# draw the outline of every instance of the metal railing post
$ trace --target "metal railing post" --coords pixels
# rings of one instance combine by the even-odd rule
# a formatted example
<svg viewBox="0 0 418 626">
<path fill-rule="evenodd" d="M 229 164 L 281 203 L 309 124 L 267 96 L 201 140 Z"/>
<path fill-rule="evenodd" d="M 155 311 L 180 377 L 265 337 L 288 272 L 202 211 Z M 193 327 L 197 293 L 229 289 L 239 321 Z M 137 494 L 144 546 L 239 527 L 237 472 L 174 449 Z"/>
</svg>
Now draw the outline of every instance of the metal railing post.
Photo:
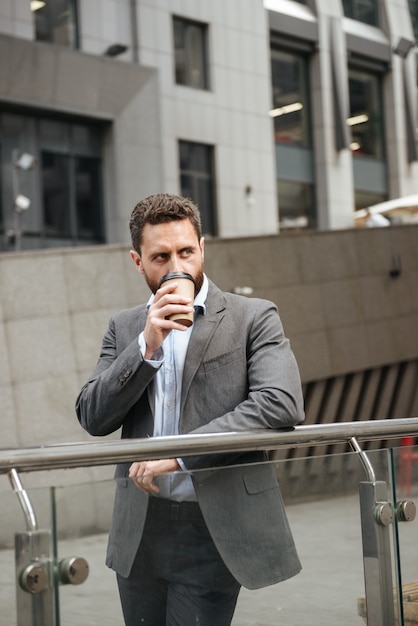
<svg viewBox="0 0 418 626">
<path fill-rule="evenodd" d="M 390 549 L 390 532 L 389 527 L 393 520 L 393 508 L 387 500 L 388 494 L 388 485 L 383 481 L 376 481 L 375 473 L 369 459 L 353 436 L 350 440 L 350 444 L 354 451 L 358 453 L 369 480 L 359 483 L 359 491 L 363 556 L 363 562 L 366 598 L 367 626 L 395 626 L 395 618 L 392 575 L 392 561 Z"/>
<path fill-rule="evenodd" d="M 387 501 L 387 484 L 381 480 L 374 483 L 368 482 L 360 482 L 359 487 L 364 572 L 367 614 L 367 626 L 395 626 L 395 618 L 392 573 L 392 561 L 390 549 L 390 530 L 389 526 L 393 521 L 393 511 L 391 506 Z"/>
<path fill-rule="evenodd" d="M 51 534 L 49 530 L 42 530 L 38 529 L 35 513 L 28 495 L 23 487 L 18 474 L 14 468 L 9 473 L 9 478 L 13 488 L 17 494 L 25 516 L 27 527 L 27 531 L 15 533 L 15 555 L 17 626 L 55 626 L 53 578 L 51 552 Z"/>
<path fill-rule="evenodd" d="M 59 626 L 58 584 L 82 584 L 88 576 L 89 568 L 85 559 L 81 557 L 67 557 L 57 562 L 56 557 L 52 552 L 52 535 L 49 529 L 38 529 L 35 513 L 28 495 L 21 482 L 17 471 L 13 468 L 9 473 L 9 478 L 13 488 L 18 497 L 24 513 L 27 526 L 27 531 L 15 533 L 15 555 L 17 626 Z"/>
</svg>

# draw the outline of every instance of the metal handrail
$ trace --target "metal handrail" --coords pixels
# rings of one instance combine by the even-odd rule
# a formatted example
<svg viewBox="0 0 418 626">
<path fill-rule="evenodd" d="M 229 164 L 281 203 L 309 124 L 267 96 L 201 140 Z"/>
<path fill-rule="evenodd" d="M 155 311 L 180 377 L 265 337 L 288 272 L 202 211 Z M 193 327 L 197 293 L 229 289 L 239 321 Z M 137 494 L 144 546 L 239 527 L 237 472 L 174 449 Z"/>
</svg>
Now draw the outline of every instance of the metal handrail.
<svg viewBox="0 0 418 626">
<path fill-rule="evenodd" d="M 26 520 L 27 526 L 27 531 L 36 531 L 38 527 L 36 516 L 29 497 L 20 480 L 20 478 L 16 470 L 12 469 L 9 473 L 9 479 L 12 486 L 14 490 L 17 494 L 19 500 Z"/>
<path fill-rule="evenodd" d="M 96 442 L 82 442 L 0 450 L 0 474 L 6 473 L 13 469 L 23 472 L 107 465 L 135 460 L 148 460 L 225 452 L 241 452 L 253 450 L 269 450 L 313 446 L 323 444 L 350 443 L 352 437 L 359 441 L 384 440 L 400 438 L 404 436 L 418 436 L 418 417 L 399 419 L 375 420 L 367 422 L 350 422 L 307 426 L 301 425 L 292 430 L 255 430 L 251 431 L 163 437 L 140 439 L 111 440 Z"/>
</svg>

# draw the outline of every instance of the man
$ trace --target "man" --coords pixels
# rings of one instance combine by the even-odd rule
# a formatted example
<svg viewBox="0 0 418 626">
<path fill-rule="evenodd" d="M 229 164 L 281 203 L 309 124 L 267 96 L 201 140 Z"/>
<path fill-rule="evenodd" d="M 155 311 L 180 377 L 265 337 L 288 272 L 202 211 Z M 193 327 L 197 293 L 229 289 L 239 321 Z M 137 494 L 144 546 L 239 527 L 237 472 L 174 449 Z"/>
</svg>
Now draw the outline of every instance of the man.
<svg viewBox="0 0 418 626">
<path fill-rule="evenodd" d="M 380 213 L 376 212 L 371 212 L 368 207 L 366 210 L 366 227 L 383 227 L 390 226 L 390 220 L 386 217 Z"/>
<path fill-rule="evenodd" d="M 290 428 L 304 419 L 300 378 L 296 362 L 284 333 L 274 303 L 221 292 L 203 273 L 204 242 L 197 207 L 188 199 L 168 194 L 157 194 L 140 201 L 131 213 L 130 228 L 133 248 L 130 255 L 139 273 L 143 275 L 152 293 L 148 303 L 114 315 L 104 338 L 98 364 L 77 398 L 76 411 L 81 424 L 91 435 L 106 435 L 122 427 L 122 436 L 130 438 L 195 433 L 211 433 L 266 428 Z M 255 452 L 242 454 L 218 454 L 120 464 L 116 471 L 116 495 L 106 563 L 116 572 L 126 626 L 192 626 L 229 626 L 241 585 L 254 589 L 276 583 L 300 572 L 300 566 L 274 473 L 262 453 Z M 175 294 L 175 284 L 159 287 L 161 278 L 174 270 L 191 274 L 196 284 L 194 300 Z M 189 313 L 195 308 L 194 323 L 188 328 L 167 318 L 174 313 Z"/>
</svg>

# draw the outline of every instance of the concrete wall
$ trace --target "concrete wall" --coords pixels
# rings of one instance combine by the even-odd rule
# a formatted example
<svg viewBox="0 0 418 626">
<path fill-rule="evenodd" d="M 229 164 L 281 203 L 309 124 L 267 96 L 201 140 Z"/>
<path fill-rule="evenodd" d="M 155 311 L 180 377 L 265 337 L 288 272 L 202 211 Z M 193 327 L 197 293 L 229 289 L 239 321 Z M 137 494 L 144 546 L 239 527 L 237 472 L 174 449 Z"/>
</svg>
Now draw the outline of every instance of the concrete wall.
<svg viewBox="0 0 418 626">
<path fill-rule="evenodd" d="M 237 285 L 248 285 L 254 288 L 254 296 L 266 297 L 277 303 L 286 332 L 291 339 L 304 382 L 313 381 L 418 357 L 418 265 L 417 226 L 379 229 L 349 230 L 310 234 L 273 236 L 255 240 L 213 242 L 208 251 L 207 269 L 223 289 L 228 290 Z M 400 276 L 394 280 L 389 274 L 395 263 L 400 263 L 402 267 Z"/>
<path fill-rule="evenodd" d="M 406 361 L 416 361 L 418 357 L 418 225 L 385 228 L 207 241 L 205 258 L 207 274 L 224 290 L 251 286 L 254 295 L 269 298 L 278 304 L 283 323 L 296 355 L 304 384 Z M 90 436 L 79 427 L 74 410 L 75 397 L 97 360 L 102 337 L 111 314 L 119 309 L 136 305 L 148 298 L 147 287 L 132 265 L 126 245 L 3 254 L 0 258 L 0 447 L 7 448 L 89 440 Z M 112 477 L 113 468 L 109 467 L 23 475 L 25 487 L 87 483 Z M 390 275 L 395 259 L 401 264 L 401 274 L 394 279 Z M 0 476 L 0 492 L 11 490 L 6 477 Z M 105 504 L 98 499 L 97 516 Z M 416 378 L 410 376 L 410 386 L 417 386 Z"/>
<path fill-rule="evenodd" d="M 252 287 L 254 296 L 268 298 L 277 303 L 286 332 L 292 342 L 304 382 L 319 380 L 332 376 L 418 358 L 418 248 L 417 243 L 418 225 L 390 228 L 273 236 L 226 240 L 210 240 L 206 242 L 206 272 L 223 290 L 230 291 L 237 287 Z M 66 250 L 48 250 L 26 253 L 0 255 L 0 392 L 2 447 L 41 445 L 45 443 L 80 440 L 83 434 L 74 418 L 73 404 L 76 393 L 95 364 L 110 314 L 120 309 L 136 305 L 148 298 L 148 289 L 129 258 L 129 248 L 124 246 L 101 246 Z M 395 279 L 389 276 L 396 258 L 401 265 L 401 275 Z"/>
</svg>

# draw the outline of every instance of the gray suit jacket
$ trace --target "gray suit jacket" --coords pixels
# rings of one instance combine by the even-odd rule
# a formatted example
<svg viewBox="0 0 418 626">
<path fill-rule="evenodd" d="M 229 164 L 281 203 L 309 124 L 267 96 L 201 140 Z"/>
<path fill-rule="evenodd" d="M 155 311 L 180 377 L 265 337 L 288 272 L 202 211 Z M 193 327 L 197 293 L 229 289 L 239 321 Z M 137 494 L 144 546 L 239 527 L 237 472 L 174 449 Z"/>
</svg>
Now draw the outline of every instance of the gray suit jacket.
<svg viewBox="0 0 418 626">
<path fill-rule="evenodd" d="M 222 292 L 210 281 L 205 315 L 196 316 L 184 367 L 179 429 L 181 433 L 211 433 L 265 428 L 276 429 L 292 427 L 304 419 L 302 391 L 297 365 L 274 304 L 264 300 L 243 297 Z M 299 573 L 300 566 L 276 478 L 263 453 L 254 452 L 240 455 L 224 454 L 184 457 L 185 467 L 193 471 L 193 480 L 198 500 L 215 544 L 229 569 L 242 585 L 254 589 L 278 582 Z M 148 389 L 157 371 L 142 358 L 138 345 L 138 336 L 145 326 L 147 307 L 142 305 L 119 313 L 111 319 L 96 368 L 78 396 L 76 410 L 80 423 L 90 434 L 104 436 L 122 427 L 122 437 L 139 438 L 153 435 L 153 409 L 149 401 Z M 148 499 L 128 478 L 129 464 L 120 464 L 116 471 L 116 495 L 106 563 L 122 576 L 128 576 L 141 539 Z"/>
</svg>

